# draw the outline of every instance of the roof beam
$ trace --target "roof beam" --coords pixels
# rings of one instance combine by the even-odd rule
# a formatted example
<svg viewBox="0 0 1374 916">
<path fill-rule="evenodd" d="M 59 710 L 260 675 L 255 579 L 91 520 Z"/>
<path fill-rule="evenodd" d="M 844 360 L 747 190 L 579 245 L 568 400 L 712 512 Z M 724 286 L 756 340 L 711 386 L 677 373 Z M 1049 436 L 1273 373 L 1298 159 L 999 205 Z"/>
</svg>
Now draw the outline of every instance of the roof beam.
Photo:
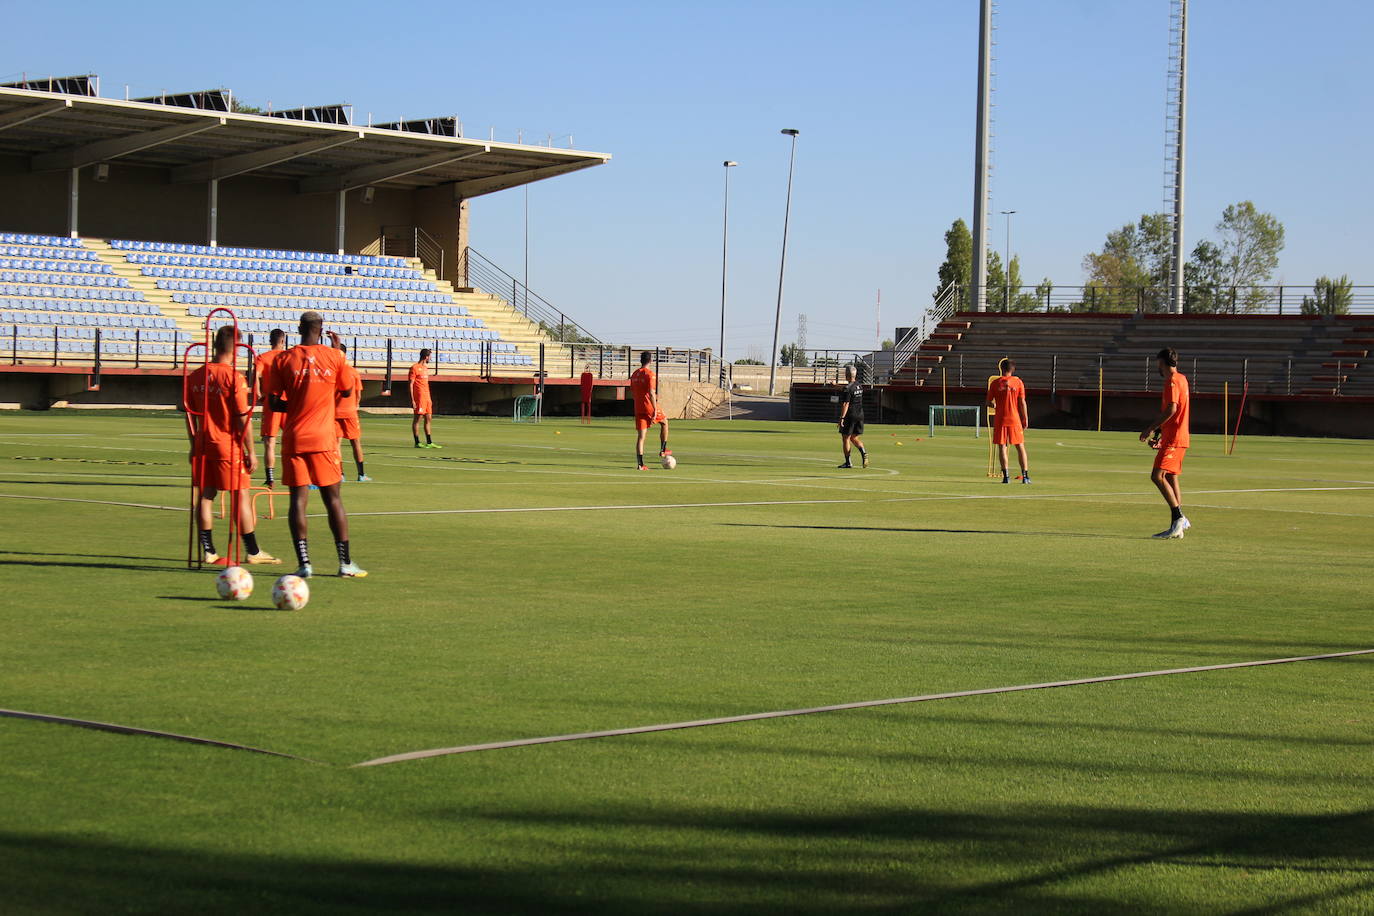
<svg viewBox="0 0 1374 916">
<path fill-rule="evenodd" d="M 599 158 L 589 158 L 561 164 L 490 177 L 457 182 L 453 185 L 454 195 L 465 199 L 483 195 L 603 164 L 607 160 Z"/>
<path fill-rule="evenodd" d="M 139 152 L 189 136 L 225 125 L 227 120 L 222 117 L 211 117 L 175 125 L 165 128 L 137 133 L 37 155 L 31 158 L 31 167 L 33 171 L 77 168 Z"/>
<path fill-rule="evenodd" d="M 302 194 L 345 191 L 380 183 L 456 162 L 484 155 L 490 152 L 490 145 L 479 148 L 466 147 L 462 152 L 451 150 L 418 157 L 414 157 L 307 178 L 300 181 L 299 190 Z"/>
<path fill-rule="evenodd" d="M 72 101 L 68 99 L 58 101 L 46 102 L 24 107 L 0 116 L 0 130 L 20 125 L 36 119 L 68 109 L 72 107 Z"/>
<path fill-rule="evenodd" d="M 359 140 L 365 136 L 364 131 L 348 131 L 321 139 L 299 142 L 197 163 L 172 169 L 171 180 L 176 183 L 201 182 L 224 179 L 273 166 Z"/>
</svg>

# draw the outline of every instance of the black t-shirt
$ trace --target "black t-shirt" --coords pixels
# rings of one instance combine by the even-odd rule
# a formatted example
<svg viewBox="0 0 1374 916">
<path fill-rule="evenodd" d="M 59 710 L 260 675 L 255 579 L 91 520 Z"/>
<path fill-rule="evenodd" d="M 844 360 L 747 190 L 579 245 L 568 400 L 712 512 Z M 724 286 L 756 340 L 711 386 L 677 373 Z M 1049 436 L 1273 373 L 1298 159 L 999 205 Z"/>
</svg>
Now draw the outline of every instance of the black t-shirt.
<svg viewBox="0 0 1374 916">
<path fill-rule="evenodd" d="M 848 383 L 841 397 L 841 404 L 849 404 L 846 416 L 852 419 L 863 419 L 863 407 L 864 387 L 859 381 Z"/>
</svg>

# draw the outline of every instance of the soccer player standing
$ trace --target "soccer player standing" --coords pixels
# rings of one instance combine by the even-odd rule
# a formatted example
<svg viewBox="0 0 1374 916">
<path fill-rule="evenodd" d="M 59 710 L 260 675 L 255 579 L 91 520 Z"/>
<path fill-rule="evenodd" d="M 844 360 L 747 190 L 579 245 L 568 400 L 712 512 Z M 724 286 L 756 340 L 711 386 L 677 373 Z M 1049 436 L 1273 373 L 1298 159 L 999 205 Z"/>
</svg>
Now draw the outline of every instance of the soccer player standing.
<svg viewBox="0 0 1374 916">
<path fill-rule="evenodd" d="M 1015 362 L 1008 357 L 999 361 L 999 371 L 1001 375 L 990 383 L 988 393 L 988 405 L 994 412 L 996 420 L 993 430 L 993 443 L 998 447 L 1003 484 L 1009 484 L 1008 459 L 1008 445 L 1016 446 L 1022 484 L 1030 484 L 1027 453 L 1024 444 L 1024 430 L 1028 423 L 1028 417 L 1024 384 L 1015 374 Z"/>
<path fill-rule="evenodd" d="M 856 447 L 861 455 L 862 467 L 867 468 L 869 464 L 867 453 L 860 437 L 864 430 L 864 409 L 863 405 L 864 387 L 857 379 L 854 365 L 845 365 L 846 386 L 841 396 L 841 410 L 838 425 L 842 442 L 843 462 L 838 468 L 852 468 L 851 457 L 851 450 Z"/>
<path fill-rule="evenodd" d="M 273 488 L 275 481 L 275 471 L 276 441 L 281 429 L 282 415 L 272 410 L 266 402 L 262 388 L 262 381 L 275 360 L 285 352 L 285 332 L 280 328 L 271 330 L 269 337 L 270 349 L 260 354 L 255 361 L 254 372 L 254 393 L 258 402 L 263 404 L 261 437 L 264 444 L 264 460 L 265 484 L 269 489 Z"/>
<path fill-rule="evenodd" d="M 261 550 L 255 536 L 255 512 L 247 494 L 256 460 L 253 446 L 251 414 L 247 385 L 242 375 L 233 369 L 236 335 L 233 326 L 222 326 L 215 333 L 212 361 L 190 373 L 187 382 L 186 418 L 191 448 L 190 459 L 199 496 L 197 507 L 199 539 L 206 563 L 227 566 L 227 559 L 218 555 L 213 542 L 213 503 L 220 491 L 234 492 L 240 535 L 249 564 L 279 564 L 280 560 Z"/>
<path fill-rule="evenodd" d="M 357 482 L 371 482 L 371 478 L 366 476 L 364 466 L 364 454 L 362 446 L 358 411 L 362 394 L 362 380 L 356 369 L 345 361 L 343 372 L 352 393 L 350 397 L 340 399 L 336 405 L 335 418 L 338 430 L 341 464 L 342 462 L 342 441 L 347 439 L 350 443 L 357 471 Z M 339 343 L 338 350 L 346 356 L 348 347 Z"/>
<path fill-rule="evenodd" d="M 656 373 L 648 366 L 653 357 L 649 351 L 643 351 L 640 356 L 641 366 L 631 375 L 630 384 L 634 404 L 636 437 L 636 461 L 638 470 L 647 470 L 643 456 L 647 429 L 657 423 L 660 428 L 660 458 L 672 454 L 668 447 L 668 423 L 665 414 L 658 405 Z"/>
<path fill-rule="evenodd" d="M 1152 536 L 1158 539 L 1180 539 L 1192 525 L 1182 511 L 1179 477 L 1186 451 L 1190 444 L 1189 423 L 1190 390 L 1188 380 L 1177 368 L 1179 354 L 1172 348 L 1164 348 L 1157 355 L 1157 364 L 1160 376 L 1164 379 L 1161 401 L 1161 414 L 1139 437 L 1142 442 L 1150 441 L 1152 434 L 1158 433 L 1158 443 L 1152 443 L 1157 450 L 1151 477 L 1152 481 L 1160 491 L 1171 511 L 1171 522 L 1169 528 Z"/>
<path fill-rule="evenodd" d="M 325 503 L 329 525 L 335 540 L 341 577 L 362 577 L 368 574 L 351 561 L 347 515 L 340 495 L 341 471 L 335 415 L 337 400 L 354 396 L 345 373 L 346 360 L 339 349 L 321 344 L 323 318 L 318 312 L 306 311 L 300 318 L 300 343 L 275 361 L 263 387 L 269 398 L 275 399 L 274 409 L 287 413 L 283 427 L 283 481 L 290 490 L 289 525 L 299 565 L 296 575 L 307 579 L 313 574 L 308 549 L 306 513 L 311 485 L 317 486 Z M 331 332 L 331 338 L 337 345 L 338 337 Z"/>
<path fill-rule="evenodd" d="M 428 347 L 420 351 L 418 361 L 409 368 L 409 384 L 413 413 L 412 432 L 416 448 L 443 448 L 432 441 L 432 419 L 433 409 L 429 384 L 429 368 L 428 363 L 431 351 Z M 422 417 L 426 442 L 422 445 L 419 439 L 419 433 Z"/>
</svg>

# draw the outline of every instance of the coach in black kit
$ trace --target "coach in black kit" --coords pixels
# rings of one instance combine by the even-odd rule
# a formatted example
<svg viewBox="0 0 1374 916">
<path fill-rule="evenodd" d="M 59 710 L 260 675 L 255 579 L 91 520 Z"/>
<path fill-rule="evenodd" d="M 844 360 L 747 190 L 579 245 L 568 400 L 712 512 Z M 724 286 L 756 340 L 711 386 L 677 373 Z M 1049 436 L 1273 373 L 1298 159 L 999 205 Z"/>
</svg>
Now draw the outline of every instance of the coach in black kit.
<svg viewBox="0 0 1374 916">
<path fill-rule="evenodd" d="M 863 408 L 864 386 L 856 380 L 854 367 L 850 365 L 845 367 L 846 386 L 840 400 L 839 432 L 841 436 L 844 461 L 838 468 L 852 468 L 851 457 L 851 448 L 857 448 L 861 457 L 862 467 L 868 468 L 868 456 L 860 437 L 864 429 L 864 415 Z"/>
</svg>

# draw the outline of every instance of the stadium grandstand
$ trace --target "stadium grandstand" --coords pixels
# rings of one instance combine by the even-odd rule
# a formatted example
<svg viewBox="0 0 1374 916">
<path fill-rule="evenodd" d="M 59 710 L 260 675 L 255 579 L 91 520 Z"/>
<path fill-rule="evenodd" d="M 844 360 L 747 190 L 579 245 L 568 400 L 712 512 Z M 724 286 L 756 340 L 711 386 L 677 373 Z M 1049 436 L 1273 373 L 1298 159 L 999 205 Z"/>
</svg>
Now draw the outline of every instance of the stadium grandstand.
<svg viewBox="0 0 1374 916">
<path fill-rule="evenodd" d="M 133 100 L 101 98 L 96 76 L 76 76 L 0 85 L 0 366 L 1 402 L 40 406 L 56 403 L 174 403 L 186 346 L 204 339 L 205 318 L 215 309 L 231 309 L 248 339 L 261 348 L 270 329 L 281 327 L 293 338 L 300 311 L 317 310 L 343 339 L 366 381 L 364 406 L 405 407 L 402 385 L 391 400 L 390 374 L 413 361 L 420 347 L 432 348 L 438 410 L 460 412 L 561 383 L 570 385 L 588 362 L 615 399 L 622 397 L 624 352 L 607 353 L 593 334 L 469 246 L 469 200 L 604 164 L 608 154 L 466 137 L 456 117 L 356 126 L 348 106 L 243 113 L 226 89 Z M 684 375 L 710 377 L 695 355 L 676 354 Z"/>
</svg>

